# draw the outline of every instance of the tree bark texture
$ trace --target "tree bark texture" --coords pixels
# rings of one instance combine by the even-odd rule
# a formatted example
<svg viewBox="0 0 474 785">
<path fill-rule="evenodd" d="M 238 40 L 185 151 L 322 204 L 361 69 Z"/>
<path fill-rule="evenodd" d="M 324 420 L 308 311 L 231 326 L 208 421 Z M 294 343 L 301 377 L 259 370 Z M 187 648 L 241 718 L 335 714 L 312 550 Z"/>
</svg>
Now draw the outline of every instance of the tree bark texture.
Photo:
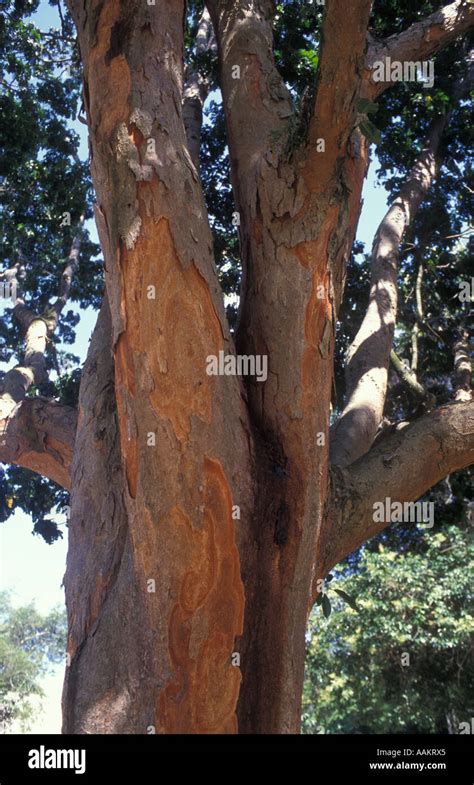
<svg viewBox="0 0 474 785">
<path fill-rule="evenodd" d="M 473 462 L 472 400 L 443 407 L 374 445 L 378 408 L 366 440 L 330 469 L 329 428 L 335 326 L 360 210 L 362 187 L 368 164 L 368 146 L 358 127 L 357 100 L 375 93 L 369 77 L 378 45 L 366 41 L 371 2 L 328 3 L 311 119 L 302 139 L 292 135 L 294 106 L 272 58 L 271 0 L 209 0 L 200 25 L 203 48 L 216 40 L 244 272 L 235 345 L 227 323 L 213 255 L 213 243 L 199 177 L 199 133 L 205 89 L 194 72 L 183 75 L 183 0 L 126 0 L 68 0 L 79 36 L 96 202 L 95 215 L 105 261 L 106 294 L 83 371 L 77 416 L 73 410 L 24 397 L 43 367 L 48 325 L 39 317 L 27 325 L 27 370 L 14 368 L 1 402 L 4 459 L 33 468 L 71 489 L 70 539 L 65 584 L 69 626 L 69 664 L 62 697 L 65 733 L 291 733 L 299 730 L 304 661 L 304 633 L 318 578 L 378 530 L 371 513 L 372 502 L 389 488 L 393 500 L 415 500 L 440 478 Z M 392 265 L 403 231 L 425 191 L 408 180 L 407 195 L 392 207 L 374 248 L 375 280 L 367 319 L 371 320 L 389 290 L 391 322 L 395 322 L 396 266 Z M 268 356 L 267 380 L 207 374 L 207 357 L 236 354 Z M 444 17 L 431 20 L 436 42 L 423 47 L 428 57 L 473 23 L 463 3 L 452 3 Z M 390 50 L 409 58 L 428 31 L 415 26 L 389 42 Z M 377 348 L 382 377 L 387 375 L 393 324 Z M 78 254 L 66 268 L 61 293 L 66 298 Z M 381 288 L 377 265 L 388 271 Z M 419 472 L 410 470 L 415 453 Z"/>
</svg>

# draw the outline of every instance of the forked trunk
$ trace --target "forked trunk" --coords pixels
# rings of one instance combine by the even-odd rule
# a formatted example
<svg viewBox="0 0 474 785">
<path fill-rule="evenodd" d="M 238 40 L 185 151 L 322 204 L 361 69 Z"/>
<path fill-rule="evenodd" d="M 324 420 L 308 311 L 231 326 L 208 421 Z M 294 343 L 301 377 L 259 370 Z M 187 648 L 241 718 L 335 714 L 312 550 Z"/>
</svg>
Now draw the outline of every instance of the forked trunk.
<svg viewBox="0 0 474 785">
<path fill-rule="evenodd" d="M 151 9 L 133 2 L 124 18 L 120 3 L 99 4 L 98 12 L 87 14 L 73 2 L 85 70 L 85 94 L 91 130 L 92 166 L 98 206 L 95 212 L 106 262 L 106 285 L 112 315 L 110 336 L 105 310 L 98 325 L 83 377 L 74 462 L 70 544 L 66 582 L 71 660 L 64 696 L 66 732 L 235 732 L 242 670 L 245 684 L 239 704 L 240 731 L 287 732 L 298 730 L 304 651 L 304 636 L 316 536 L 326 478 L 326 447 L 317 449 L 293 410 L 285 416 L 296 420 L 288 438 L 248 415 L 247 391 L 237 375 L 208 375 L 208 358 L 235 353 L 224 315 L 212 254 L 212 242 L 199 180 L 187 150 L 181 107 L 182 5 Z M 320 336 L 311 332 L 309 349 L 300 353 L 307 380 L 283 395 L 308 412 L 315 400 L 309 384 L 317 375 Z M 311 414 L 311 424 L 327 432 L 327 374 L 320 406 Z M 306 480 L 319 464 L 319 483 L 309 488 Z M 275 386 L 252 379 L 255 389 Z M 305 329 L 314 330 L 310 317 Z"/>
<path fill-rule="evenodd" d="M 77 27 L 84 72 L 84 99 L 89 124 L 96 219 L 105 261 L 106 296 L 82 378 L 72 474 L 70 541 L 66 578 L 70 661 L 64 689 L 64 731 L 75 733 L 289 733 L 299 731 L 306 622 L 318 581 L 328 569 L 384 526 L 373 523 L 372 503 L 390 491 L 392 500 L 416 499 L 442 476 L 473 461 L 474 435 L 471 401 L 443 408 L 373 446 L 383 409 L 386 388 L 367 379 L 363 350 L 371 347 L 378 322 L 372 318 L 356 355 L 357 374 L 381 395 L 366 440 L 348 417 L 349 438 L 340 427 L 338 436 L 343 456 L 329 481 L 328 445 L 336 318 L 361 204 L 361 190 L 368 163 L 368 145 L 359 128 L 358 98 L 376 97 L 370 78 L 371 53 L 366 51 L 371 2 L 327 3 L 312 116 L 302 140 L 292 138 L 293 105 L 273 59 L 271 2 L 207 0 L 215 33 L 243 265 L 242 305 L 235 346 L 226 319 L 213 254 L 213 243 L 198 171 L 196 142 L 204 91 L 183 90 L 183 0 L 68 0 Z M 421 22 L 388 41 L 395 55 L 414 41 L 427 56 L 456 37 L 451 21 L 458 17 L 461 31 L 471 15 L 455 2 L 449 13 L 431 18 L 439 38 L 428 36 Z M 386 377 L 392 333 L 371 360 Z M 236 352 L 256 366 L 244 377 L 235 372 Z M 419 449 L 424 469 L 414 476 L 410 461 Z M 187 139 L 182 105 L 194 116 Z"/>
</svg>

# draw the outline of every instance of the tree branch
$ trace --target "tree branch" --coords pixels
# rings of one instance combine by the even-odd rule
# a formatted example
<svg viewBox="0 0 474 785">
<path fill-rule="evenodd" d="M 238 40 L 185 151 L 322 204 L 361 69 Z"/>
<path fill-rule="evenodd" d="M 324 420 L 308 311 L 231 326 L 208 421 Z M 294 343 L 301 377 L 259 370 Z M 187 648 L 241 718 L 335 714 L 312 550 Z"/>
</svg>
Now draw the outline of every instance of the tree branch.
<svg viewBox="0 0 474 785">
<path fill-rule="evenodd" d="M 419 259 L 415 290 L 415 305 L 416 317 L 412 333 L 412 349 L 411 368 L 413 373 L 412 376 L 416 379 L 416 375 L 418 370 L 419 352 L 419 334 L 420 330 L 418 322 L 423 320 L 424 313 L 423 311 L 422 288 L 424 269 L 422 259 Z"/>
<path fill-rule="evenodd" d="M 79 259 L 82 237 L 82 233 L 85 217 L 83 213 L 80 217 L 69 255 L 67 261 L 66 266 L 62 274 L 59 289 L 58 297 L 54 306 L 54 311 L 56 315 L 56 321 L 53 330 L 57 326 L 57 322 L 62 311 L 67 302 L 70 292 L 71 284 L 79 263 Z"/>
<path fill-rule="evenodd" d="M 474 26 L 474 4 L 468 0 L 457 0 L 452 3 L 441 8 L 421 21 L 414 24 L 399 34 L 393 35 L 382 41 L 373 41 L 367 54 L 365 67 L 371 73 L 375 63 L 386 57 L 393 61 L 404 63 L 425 60 L 447 46 Z M 391 86 L 392 82 L 376 82 L 370 81 L 370 97 L 375 98 L 386 89 Z"/>
<path fill-rule="evenodd" d="M 346 146 L 353 128 L 356 115 L 356 100 L 359 94 L 363 73 L 368 22 L 371 8 L 371 0 L 353 0 L 347 3 L 330 2 L 327 6 L 323 22 L 321 52 L 313 113 L 309 126 L 307 152 L 303 173 L 308 189 L 322 194 L 326 189 L 329 182 L 335 175 L 335 166 L 338 159 L 346 156 Z M 322 156 L 317 150 L 317 139 L 325 139 L 325 150 Z"/>
<path fill-rule="evenodd" d="M 454 359 L 455 377 L 454 381 L 455 393 L 455 401 L 468 401 L 472 400 L 471 378 L 472 372 L 472 365 L 469 350 L 469 334 L 466 329 L 462 329 L 460 338 L 454 343 Z"/>
<path fill-rule="evenodd" d="M 402 362 L 394 350 L 392 349 L 390 353 L 390 360 L 397 373 L 402 381 L 411 392 L 418 398 L 424 399 L 426 397 L 427 393 L 424 387 L 418 381 L 413 371 Z"/>
<path fill-rule="evenodd" d="M 77 421 L 77 413 L 75 408 L 39 398 L 23 400 L 7 417 L 0 419 L 0 462 L 22 466 L 50 479 L 69 490 L 70 486 L 70 471 Z"/>
<path fill-rule="evenodd" d="M 234 190 L 238 209 L 243 212 L 247 194 L 241 194 L 240 181 L 245 180 L 246 173 L 257 173 L 261 161 L 268 152 L 273 138 L 279 136 L 287 138 L 288 120 L 294 113 L 291 97 L 274 62 L 272 19 L 274 8 L 272 0 L 261 0 L 257 4 L 251 0 L 207 0 L 206 5 L 210 13 L 218 44 L 220 86 L 222 91 L 230 154 L 234 172 L 238 169 L 238 177 L 234 177 Z"/>
<path fill-rule="evenodd" d="M 41 315 L 36 314 L 18 298 L 13 312 L 25 331 L 25 353 L 23 363 L 16 366 L 6 373 L 0 388 L 0 420 L 6 420 L 13 412 L 18 404 L 24 400 L 29 389 L 43 380 L 46 374 L 46 361 L 45 356 L 46 348 L 49 337 L 55 330 L 61 313 L 68 298 L 73 275 L 76 271 L 79 260 L 82 227 L 85 216 L 81 216 L 77 232 L 73 240 L 67 262 L 60 281 L 58 298 L 55 304 Z"/>
<path fill-rule="evenodd" d="M 209 92 L 209 81 L 202 77 L 198 69 L 188 66 L 186 70 L 183 97 L 183 117 L 190 154 L 198 173 L 200 169 L 200 154 L 203 107 Z M 208 51 L 217 51 L 217 44 L 208 10 L 205 8 L 200 19 L 196 36 L 195 56 L 203 55 Z"/>
<path fill-rule="evenodd" d="M 406 229 L 410 224 L 431 184 L 436 174 L 436 156 L 442 132 L 447 120 L 447 115 L 435 119 L 431 125 L 426 143 L 411 172 L 378 228 L 372 251 L 372 278 L 369 305 L 361 326 L 348 351 L 346 370 L 346 384 L 347 404 L 332 433 L 331 460 L 336 465 L 347 466 L 370 449 L 382 418 L 388 379 L 388 370 L 397 310 L 397 280 L 400 243 Z"/>
<path fill-rule="evenodd" d="M 327 543 L 323 559 L 325 573 L 366 541 L 380 532 L 389 524 L 374 521 L 374 504 L 388 498 L 392 501 L 405 502 L 415 501 L 449 474 L 471 465 L 474 461 L 474 401 L 457 403 L 441 407 L 425 415 L 411 424 L 383 438 L 365 455 L 346 469 L 334 468 L 332 472 L 332 484 L 327 527 L 330 534 L 320 540 Z"/>
</svg>

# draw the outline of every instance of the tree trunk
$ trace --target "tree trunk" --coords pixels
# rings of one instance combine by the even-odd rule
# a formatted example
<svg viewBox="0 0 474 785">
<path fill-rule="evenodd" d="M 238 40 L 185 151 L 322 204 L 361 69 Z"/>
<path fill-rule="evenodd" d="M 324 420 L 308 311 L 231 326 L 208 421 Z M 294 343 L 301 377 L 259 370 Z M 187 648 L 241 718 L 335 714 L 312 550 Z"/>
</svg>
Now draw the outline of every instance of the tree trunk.
<svg viewBox="0 0 474 785">
<path fill-rule="evenodd" d="M 329 483 L 329 426 L 335 322 L 360 207 L 361 189 L 368 162 L 367 145 L 357 128 L 356 98 L 368 93 L 366 34 L 371 2 L 328 6 L 325 37 L 309 140 L 288 158 L 290 98 L 275 70 L 271 48 L 270 1 L 207 2 L 216 34 L 244 265 L 243 304 L 236 342 L 240 354 L 268 357 L 268 379 L 208 374 L 208 358 L 236 354 L 225 316 L 213 255 L 213 244 L 194 153 L 190 156 L 183 113 L 183 0 L 148 5 L 142 0 L 68 0 L 77 27 L 84 70 L 84 97 L 90 129 L 92 172 L 97 200 L 96 219 L 105 259 L 106 296 L 82 377 L 72 471 L 70 542 L 65 580 L 68 613 L 70 663 L 64 689 L 64 731 L 72 733 L 297 733 L 304 668 L 304 632 L 317 581 L 371 531 L 370 507 L 363 500 L 353 515 L 354 529 L 346 532 L 335 505 L 352 484 L 351 467 L 337 470 Z M 452 448 L 457 468 L 472 458 L 472 437 L 464 453 L 457 439 Z M 236 64 L 247 79 L 238 90 L 230 71 Z M 367 483 L 364 463 L 355 465 L 361 485 Z M 321 137 L 328 143 L 321 159 L 315 146 Z M 281 138 L 274 146 L 268 138 L 274 130 Z M 445 429 L 449 413 L 436 426 Z"/>
<path fill-rule="evenodd" d="M 236 706 L 241 677 L 234 651 L 243 627 L 245 573 L 254 574 L 250 527 L 253 492 L 250 469 L 252 438 L 239 378 L 206 375 L 206 357 L 233 352 L 212 256 L 212 242 L 198 176 L 187 149 L 181 108 L 183 9 L 181 2 L 149 9 L 143 2 L 131 2 L 125 14 L 120 3 L 109 2 L 92 11 L 92 4 L 73 3 L 85 69 L 85 93 L 91 127 L 92 168 L 98 204 L 96 216 L 105 256 L 107 294 L 111 305 L 111 342 L 119 439 L 116 443 L 111 380 L 93 377 L 106 372 L 107 343 L 92 345 L 81 393 L 71 509 L 71 542 L 66 579 L 72 661 L 65 692 L 65 730 L 72 732 L 146 732 L 151 725 L 159 732 L 235 732 Z M 87 591 L 79 583 L 82 575 L 86 578 Z"/>
</svg>

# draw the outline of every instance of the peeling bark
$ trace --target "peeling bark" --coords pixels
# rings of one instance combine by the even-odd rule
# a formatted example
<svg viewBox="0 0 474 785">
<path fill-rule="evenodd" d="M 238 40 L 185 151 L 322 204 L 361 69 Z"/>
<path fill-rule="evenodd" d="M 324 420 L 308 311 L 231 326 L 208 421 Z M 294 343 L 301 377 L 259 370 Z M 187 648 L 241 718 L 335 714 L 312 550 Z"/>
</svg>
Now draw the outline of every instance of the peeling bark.
<svg viewBox="0 0 474 785">
<path fill-rule="evenodd" d="M 70 473 L 77 421 L 77 413 L 74 408 L 40 398 L 24 400 L 12 409 L 8 416 L 0 420 L 0 461 L 24 467 L 50 479 L 69 490 L 71 485 Z"/>
<path fill-rule="evenodd" d="M 82 376 L 79 404 L 79 418 L 72 473 L 67 567 L 64 579 L 68 617 L 68 653 L 69 659 L 63 691 L 63 733 L 147 733 L 147 727 L 154 724 L 154 631 L 150 626 L 139 585 L 125 503 L 125 477 L 122 469 L 114 386 L 114 365 L 111 347 L 111 324 L 108 304 L 105 300 L 92 338 Z"/>
<path fill-rule="evenodd" d="M 253 489 L 249 467 L 251 440 L 240 382 L 236 377 L 211 377 L 206 374 L 206 356 L 233 351 L 212 255 L 212 240 L 200 185 L 188 150 L 182 111 L 183 3 L 149 6 L 137 0 L 128 4 L 125 14 L 120 3 L 72 3 L 85 67 L 85 94 L 92 135 L 92 170 L 98 203 L 96 217 L 106 262 L 106 285 L 112 313 L 112 342 L 121 455 L 125 481 L 126 548 L 120 562 L 129 557 L 128 584 L 146 636 L 144 678 L 134 686 L 133 707 L 143 702 L 145 708 L 126 721 L 129 705 L 126 700 L 106 728 L 145 733 L 150 724 L 159 732 L 235 732 L 240 672 L 230 661 L 242 628 L 244 598 L 240 560 L 249 551 L 242 573 L 251 569 L 255 558 L 248 545 L 248 528 L 232 518 L 232 505 L 239 505 L 243 522 L 250 519 Z M 85 683 L 89 676 L 79 651 L 74 692 L 65 698 L 66 713 L 73 711 L 74 695 L 87 695 L 81 718 L 70 721 L 82 732 L 89 732 L 89 717 L 96 716 L 92 695 Z M 116 631 L 112 647 L 130 649 L 129 630 L 114 627 L 114 605 L 108 603 L 109 587 L 100 585 L 101 625 Z M 93 629 L 98 601 L 80 597 L 71 606 L 70 619 L 80 612 L 82 630 Z M 80 573 L 80 557 L 73 545 L 70 552 L 70 576 Z M 111 644 L 97 654 L 101 661 L 94 668 L 106 671 Z M 97 555 L 96 574 L 107 553 Z M 154 153 L 146 141 L 154 139 Z"/>
<path fill-rule="evenodd" d="M 328 462 L 328 416 L 331 394 L 335 321 L 343 290 L 345 269 L 357 225 L 362 185 L 368 163 L 368 146 L 357 127 L 357 97 L 369 94 L 368 72 L 363 73 L 370 2 L 328 5 L 319 79 L 308 137 L 297 141 L 292 135 L 294 109 L 272 55 L 271 0 L 209 0 L 207 5 L 216 35 L 244 272 L 236 345 L 240 354 L 269 356 L 268 380 L 207 375 L 207 357 L 234 353 L 212 255 L 212 240 L 196 165 L 198 108 L 190 79 L 183 85 L 183 0 L 156 4 L 68 0 L 77 26 L 84 69 L 84 97 L 91 135 L 92 171 L 97 199 L 95 214 L 104 255 L 107 299 L 98 322 L 83 375 L 72 474 L 70 545 L 65 581 L 68 611 L 70 664 L 64 688 L 64 731 L 75 733 L 199 733 L 298 732 L 304 660 L 304 634 L 314 581 L 373 532 L 369 518 L 373 473 L 384 471 L 394 499 L 423 492 L 424 485 L 472 460 L 471 409 L 446 407 L 412 425 L 387 444 L 396 450 L 402 485 L 397 487 L 388 456 L 378 444 L 349 470 L 334 468 L 331 485 Z M 410 452 L 416 446 L 425 459 L 418 476 L 406 482 Z M 318 159 L 317 138 L 327 135 L 325 159 Z M 421 198 L 414 183 L 404 210 Z"/>
<path fill-rule="evenodd" d="M 312 135 L 292 149 L 293 106 L 274 62 L 272 49 L 271 2 L 208 2 L 218 42 L 220 77 L 226 120 L 236 206 L 240 215 L 241 247 L 244 271 L 236 344 L 240 354 L 269 356 L 269 375 L 264 385 L 248 380 L 247 391 L 256 447 L 257 481 L 261 491 L 253 519 L 254 538 L 258 544 L 258 592 L 246 591 L 247 605 L 243 678 L 239 708 L 240 732 L 293 732 L 299 728 L 300 700 L 304 662 L 304 633 L 317 539 L 325 502 L 327 482 L 327 441 L 336 301 L 342 290 L 343 266 L 348 257 L 360 205 L 360 193 L 366 161 L 366 149 L 350 149 L 351 119 L 355 121 L 355 100 L 361 78 L 369 2 L 365 3 L 360 17 L 354 8 L 344 29 L 352 35 L 351 65 L 334 102 L 323 94 L 338 67 L 340 54 L 329 35 L 323 53 L 324 75 L 318 88 L 316 129 L 327 129 L 327 151 L 319 157 L 316 177 Z M 334 176 L 329 187 L 324 168 L 327 159 L 340 162 L 343 176 Z M 343 134 L 328 131 L 336 116 L 344 127 Z M 334 24 L 332 3 L 327 25 Z M 325 444 L 314 449 L 319 435 Z M 240 69 L 240 78 L 235 78 L 235 68 Z M 354 186 L 354 198 L 347 186 Z M 339 117 L 335 109 L 345 109 Z"/>
<path fill-rule="evenodd" d="M 359 2 L 339 3 L 329 3 L 324 18 L 321 56 L 318 72 L 318 80 L 314 107 L 308 134 L 310 145 L 304 169 L 305 179 L 310 182 L 311 190 L 324 194 L 332 182 L 339 174 L 338 162 L 342 162 L 349 137 L 354 127 L 355 113 L 355 100 L 359 94 L 363 73 L 367 35 L 367 26 L 372 4 L 370 0 L 359 0 Z M 324 155 L 317 154 L 316 143 L 317 138 L 322 138 L 327 142 Z"/>
</svg>

